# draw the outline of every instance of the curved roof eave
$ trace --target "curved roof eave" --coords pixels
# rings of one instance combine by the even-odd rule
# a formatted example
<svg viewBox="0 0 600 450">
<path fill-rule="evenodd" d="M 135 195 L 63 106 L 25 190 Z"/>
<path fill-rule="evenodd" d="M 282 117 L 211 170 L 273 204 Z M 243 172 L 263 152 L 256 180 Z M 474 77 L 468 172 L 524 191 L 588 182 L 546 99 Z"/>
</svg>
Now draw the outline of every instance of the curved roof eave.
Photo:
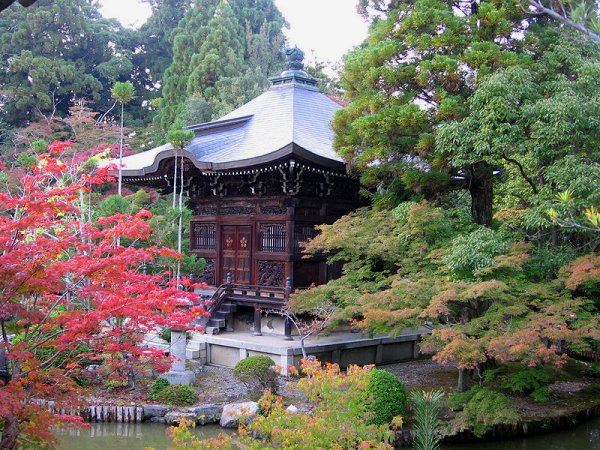
<svg viewBox="0 0 600 450">
<path fill-rule="evenodd" d="M 215 163 L 200 161 L 195 158 L 193 154 L 186 150 L 179 151 L 177 156 L 184 156 L 193 163 L 195 167 L 202 171 L 217 171 L 235 169 L 266 164 L 277 161 L 288 156 L 296 156 L 310 162 L 336 170 L 341 171 L 345 171 L 346 165 L 344 162 L 332 160 L 315 154 L 294 143 L 291 143 L 273 152 L 267 154 L 252 158 L 221 163 Z M 152 163 L 139 169 L 131 169 L 123 168 L 122 173 L 125 177 L 146 176 L 154 174 L 158 171 L 160 163 L 164 160 L 175 157 L 175 151 L 171 148 L 167 148 L 156 154 Z"/>
<path fill-rule="evenodd" d="M 341 161 L 337 161 L 315 154 L 292 142 L 277 150 L 263 155 L 252 158 L 221 163 L 205 163 L 211 166 L 209 170 L 218 171 L 242 168 L 266 164 L 277 161 L 287 156 L 296 156 L 308 161 L 333 169 L 340 170 L 345 170 L 346 164 Z M 200 170 L 207 170 L 200 167 L 196 165 Z"/>
</svg>

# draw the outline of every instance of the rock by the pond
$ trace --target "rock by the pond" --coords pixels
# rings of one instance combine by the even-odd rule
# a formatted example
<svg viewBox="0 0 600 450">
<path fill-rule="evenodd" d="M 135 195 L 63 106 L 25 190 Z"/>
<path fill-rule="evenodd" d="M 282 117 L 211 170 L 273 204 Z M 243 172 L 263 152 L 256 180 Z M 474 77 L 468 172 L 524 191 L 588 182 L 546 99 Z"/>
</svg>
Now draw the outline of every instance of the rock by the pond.
<svg viewBox="0 0 600 450">
<path fill-rule="evenodd" d="M 221 416 L 220 423 L 221 427 L 228 428 L 234 428 L 238 426 L 241 419 L 244 422 L 257 414 L 259 407 L 257 402 L 244 402 L 242 403 L 234 403 L 225 405 Z"/>
<path fill-rule="evenodd" d="M 168 410 L 167 406 L 159 405 L 143 405 L 143 420 L 150 420 L 153 418 L 160 417 L 160 418 L 164 417 Z"/>
<path fill-rule="evenodd" d="M 289 405 L 286 409 L 287 412 L 291 414 L 295 414 L 299 411 L 297 407 L 293 405 Z"/>
<path fill-rule="evenodd" d="M 152 417 L 148 420 L 152 423 L 156 423 L 165 424 L 166 422 L 165 418 L 163 417 Z"/>
<path fill-rule="evenodd" d="M 223 411 L 223 407 L 218 405 L 212 404 L 206 404 L 190 409 L 195 413 L 196 417 L 196 423 L 200 425 L 219 422 Z"/>
<path fill-rule="evenodd" d="M 196 421 L 196 416 L 195 412 L 187 410 L 184 411 L 180 410 L 176 410 L 174 411 L 170 411 L 165 414 L 164 419 L 168 425 L 178 425 L 182 417 L 191 421 L 194 422 Z"/>
</svg>

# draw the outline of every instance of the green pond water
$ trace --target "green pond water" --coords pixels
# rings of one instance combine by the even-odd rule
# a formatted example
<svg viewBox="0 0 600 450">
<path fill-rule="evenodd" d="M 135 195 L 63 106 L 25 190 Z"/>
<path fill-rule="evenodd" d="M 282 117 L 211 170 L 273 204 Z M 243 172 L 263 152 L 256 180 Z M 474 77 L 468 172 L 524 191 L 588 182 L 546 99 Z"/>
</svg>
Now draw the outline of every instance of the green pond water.
<svg viewBox="0 0 600 450">
<path fill-rule="evenodd" d="M 90 428 L 75 430 L 58 430 L 57 433 L 61 442 L 58 448 L 62 450 L 143 450 L 147 447 L 152 447 L 156 450 L 164 450 L 172 446 L 171 440 L 166 434 L 167 426 L 161 424 L 145 423 L 130 424 L 118 423 L 93 423 Z M 219 433 L 228 432 L 217 425 L 198 426 L 193 430 L 199 438 L 216 437 Z"/>
<path fill-rule="evenodd" d="M 164 450 L 170 447 L 170 441 L 165 432 L 167 428 L 163 425 L 146 423 L 139 424 L 93 423 L 91 428 L 76 431 L 68 430 L 60 431 L 61 450 L 142 450 L 146 447 L 152 447 L 158 450 Z M 446 446 L 441 447 L 445 450 L 600 450 L 600 419 L 593 419 L 570 430 L 527 438 Z M 197 427 L 195 431 L 199 437 L 213 437 L 224 430 L 214 424 L 209 426 Z"/>
</svg>

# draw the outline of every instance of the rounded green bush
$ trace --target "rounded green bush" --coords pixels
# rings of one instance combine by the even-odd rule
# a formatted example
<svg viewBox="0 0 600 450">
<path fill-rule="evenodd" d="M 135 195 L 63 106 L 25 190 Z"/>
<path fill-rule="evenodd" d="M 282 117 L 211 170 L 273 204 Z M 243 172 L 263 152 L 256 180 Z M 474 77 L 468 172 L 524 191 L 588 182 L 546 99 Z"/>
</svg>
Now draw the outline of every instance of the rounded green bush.
<svg viewBox="0 0 600 450">
<path fill-rule="evenodd" d="M 159 395 L 164 389 L 170 385 L 169 381 L 163 377 L 158 377 L 150 386 L 148 398 L 152 400 L 158 400 Z"/>
<path fill-rule="evenodd" d="M 157 400 L 170 405 L 181 406 L 187 406 L 192 405 L 197 402 L 197 397 L 196 393 L 192 387 L 188 385 L 178 384 L 174 384 L 166 387 L 159 392 L 157 396 Z"/>
<path fill-rule="evenodd" d="M 406 414 L 406 409 L 407 397 L 403 383 L 394 375 L 388 371 L 377 369 L 371 370 L 370 375 L 366 389 L 366 407 L 373 414 L 370 423 L 380 425 L 390 423 L 395 416 Z"/>
<path fill-rule="evenodd" d="M 248 386 L 251 390 L 258 390 L 267 389 L 275 392 L 278 387 L 278 376 L 274 368 L 275 364 L 273 360 L 266 356 L 251 356 L 238 362 L 233 371 L 234 375 L 242 382 Z"/>
</svg>

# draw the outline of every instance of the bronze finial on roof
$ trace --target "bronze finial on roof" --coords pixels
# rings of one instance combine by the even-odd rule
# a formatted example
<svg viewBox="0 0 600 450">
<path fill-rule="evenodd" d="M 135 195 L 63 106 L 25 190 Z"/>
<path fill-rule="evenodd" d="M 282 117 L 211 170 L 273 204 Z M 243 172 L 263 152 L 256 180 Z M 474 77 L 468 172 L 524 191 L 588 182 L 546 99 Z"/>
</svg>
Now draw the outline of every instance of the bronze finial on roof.
<svg viewBox="0 0 600 450">
<path fill-rule="evenodd" d="M 294 48 L 286 48 L 285 52 L 287 59 L 286 66 L 288 70 L 303 70 L 304 66 L 303 62 L 304 56 L 304 52 L 295 46 Z"/>
<path fill-rule="evenodd" d="M 304 52 L 295 46 L 294 48 L 285 48 L 286 62 L 286 70 L 282 72 L 280 76 L 272 78 L 271 81 L 273 86 L 290 85 L 302 86 L 308 88 L 317 90 L 317 80 L 312 77 L 306 72 L 303 70 L 304 66 Z"/>
</svg>

